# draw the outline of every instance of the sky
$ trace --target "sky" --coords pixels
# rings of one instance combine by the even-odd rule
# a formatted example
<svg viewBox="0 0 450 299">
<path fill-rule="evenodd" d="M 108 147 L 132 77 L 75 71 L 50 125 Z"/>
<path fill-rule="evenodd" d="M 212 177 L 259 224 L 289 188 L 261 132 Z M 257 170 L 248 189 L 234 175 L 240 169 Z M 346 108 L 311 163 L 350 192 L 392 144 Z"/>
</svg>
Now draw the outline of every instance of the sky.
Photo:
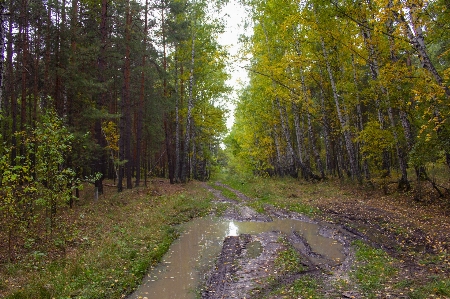
<svg viewBox="0 0 450 299">
<path fill-rule="evenodd" d="M 244 28 L 244 22 L 246 13 L 244 7 L 236 0 L 229 0 L 229 2 L 222 11 L 221 14 L 226 22 L 225 32 L 219 36 L 219 43 L 228 47 L 231 59 L 238 54 L 239 48 L 239 36 L 242 34 L 250 35 L 249 29 Z M 231 75 L 231 79 L 227 83 L 234 88 L 230 98 L 234 101 L 237 97 L 236 91 L 242 83 L 248 82 L 247 72 L 236 63 L 232 62 L 228 69 Z M 229 102 L 228 107 L 230 111 L 227 121 L 227 128 L 231 129 L 234 121 L 234 117 L 233 113 L 234 109 L 234 105 Z"/>
</svg>

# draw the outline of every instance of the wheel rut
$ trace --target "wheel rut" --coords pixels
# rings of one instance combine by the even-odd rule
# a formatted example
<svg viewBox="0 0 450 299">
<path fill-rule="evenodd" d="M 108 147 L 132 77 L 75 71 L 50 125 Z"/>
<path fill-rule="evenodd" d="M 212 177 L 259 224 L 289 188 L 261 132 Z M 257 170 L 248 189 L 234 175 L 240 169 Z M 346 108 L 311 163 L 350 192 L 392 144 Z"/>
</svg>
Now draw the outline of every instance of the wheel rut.
<svg viewBox="0 0 450 299">
<path fill-rule="evenodd" d="M 205 299 L 228 298 L 261 298 L 265 297 L 276 298 L 281 297 L 276 290 L 290 285 L 305 276 L 313 277 L 321 282 L 322 293 L 328 294 L 336 297 L 338 291 L 334 288 L 335 281 L 345 279 L 348 274 L 355 256 L 350 244 L 359 237 L 340 226 L 312 219 L 304 215 L 279 209 L 269 205 L 265 207 L 263 215 L 248 206 L 253 199 L 222 183 L 216 183 L 217 189 L 205 183 L 205 187 L 214 194 L 217 203 L 227 203 L 229 206 L 221 216 L 224 220 L 250 223 L 256 226 L 272 223 L 277 223 L 284 220 L 298 222 L 301 226 L 293 226 L 289 229 L 283 228 L 278 229 L 275 224 L 269 231 L 253 233 L 238 233 L 234 236 L 229 236 L 224 240 L 221 252 L 214 266 L 207 274 L 201 290 L 201 298 Z M 234 193 L 239 200 L 229 199 L 219 190 L 223 188 Z M 251 248 L 255 244 L 259 244 L 259 252 L 250 254 Z M 335 251 L 326 251 L 324 247 L 335 247 Z M 359 298 L 358 293 L 353 291 L 352 298 Z M 345 294 L 339 294 L 340 298 L 345 298 Z"/>
</svg>

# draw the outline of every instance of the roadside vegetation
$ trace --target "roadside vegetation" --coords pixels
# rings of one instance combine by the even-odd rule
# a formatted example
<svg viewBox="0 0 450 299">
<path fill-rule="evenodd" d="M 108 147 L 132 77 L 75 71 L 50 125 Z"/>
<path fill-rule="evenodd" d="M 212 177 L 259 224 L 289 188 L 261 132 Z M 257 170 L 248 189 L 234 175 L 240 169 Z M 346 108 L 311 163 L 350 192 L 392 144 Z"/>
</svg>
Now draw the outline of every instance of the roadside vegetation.
<svg viewBox="0 0 450 299">
<path fill-rule="evenodd" d="M 173 240 L 177 238 L 179 232 L 175 225 L 209 213 L 211 194 L 194 182 L 184 185 L 171 185 L 165 180 L 154 180 L 148 188 L 142 187 L 117 193 L 111 188 L 95 203 L 90 196 L 92 187 L 87 187 L 84 193 L 73 209 L 68 209 L 59 213 L 59 224 L 55 230 L 53 239 L 18 240 L 15 260 L 8 262 L 3 261 L 0 265 L 0 298 L 122 298 L 139 285 L 150 266 L 156 264 L 166 252 Z M 6 250 L 3 243 L 1 250 Z M 30 242 L 34 243 L 31 250 Z"/>
</svg>

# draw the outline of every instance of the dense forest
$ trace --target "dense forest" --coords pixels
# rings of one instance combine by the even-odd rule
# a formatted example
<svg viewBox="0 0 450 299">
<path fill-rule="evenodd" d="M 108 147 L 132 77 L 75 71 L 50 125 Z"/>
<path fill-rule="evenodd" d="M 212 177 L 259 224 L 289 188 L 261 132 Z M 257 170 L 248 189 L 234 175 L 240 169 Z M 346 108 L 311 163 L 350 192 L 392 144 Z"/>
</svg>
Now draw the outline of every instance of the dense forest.
<svg viewBox="0 0 450 299">
<path fill-rule="evenodd" d="M 449 127 L 450 99 L 449 79 L 450 61 L 450 7 L 448 1 L 395 1 L 391 0 L 343 1 L 328 0 L 294 1 L 275 0 L 261 1 L 245 1 L 253 27 L 253 36 L 243 37 L 244 55 L 251 58 L 247 68 L 251 82 L 241 90 L 236 112 L 236 123 L 225 142 L 232 153 L 230 164 L 237 170 L 252 171 L 261 175 L 298 175 L 307 180 L 321 180 L 332 176 L 351 179 L 355 182 L 386 185 L 397 181 L 399 190 L 410 190 L 412 182 L 426 182 L 441 197 L 449 190 L 429 175 L 430 168 L 441 167 L 447 174 L 444 181 L 448 181 L 448 168 L 450 164 L 450 131 Z"/>
<path fill-rule="evenodd" d="M 442 202 L 443 219 L 447 219 L 450 191 L 450 1 L 443 0 L 234 0 L 245 8 L 247 34 L 240 36 L 240 53 L 232 64 L 248 73 L 248 82 L 239 86 L 229 86 L 231 55 L 219 39 L 227 26 L 222 9 L 229 0 L 0 0 L 0 240 L 0 295 L 22 291 L 24 284 L 35 289 L 16 298 L 54 298 L 60 295 L 83 298 L 122 298 L 137 286 L 151 265 L 158 263 L 178 234 L 174 225 L 211 213 L 213 200 L 202 182 L 219 176 L 233 175 L 234 188 L 242 188 L 258 200 L 260 209 L 269 203 L 270 190 L 280 188 L 283 194 L 270 199 L 297 212 L 314 212 L 313 207 L 298 208 L 315 197 L 315 205 L 332 214 L 326 205 L 339 203 L 345 195 L 340 189 L 372 193 L 384 205 L 403 197 L 411 209 L 429 207 L 435 209 L 418 220 L 425 222 L 440 214 L 430 199 Z M 374 211 L 363 205 L 353 210 L 354 218 L 383 223 L 391 214 L 369 215 Z M 349 210 L 366 199 L 358 194 L 341 205 L 342 224 L 347 225 Z M 228 132 L 226 122 L 231 102 L 236 104 L 234 126 Z M 406 220 L 394 228 L 397 233 L 409 225 Z M 277 177 L 281 185 L 270 185 L 270 177 Z M 445 231 L 446 226 L 437 219 L 435 227 Z M 336 183 L 336 188 L 326 191 L 327 182 Z M 420 243 L 429 237 L 420 229 Z M 322 198 L 332 193 L 335 199 L 327 201 Z M 434 242 L 445 247 L 446 238 Z M 237 98 L 230 100 L 233 89 L 237 90 Z M 250 178 L 263 183 L 252 186 Z M 383 195 L 394 195 L 385 201 Z"/>
<path fill-rule="evenodd" d="M 194 179 L 205 180 L 209 176 L 219 144 L 220 136 L 226 132 L 224 98 L 229 89 L 224 82 L 229 78 L 225 70 L 227 53 L 217 42 L 217 36 L 223 29 L 222 22 L 213 18 L 221 4 L 205 1 L 192 1 L 74 0 L 24 1 L 9 0 L 0 2 L 1 27 L 0 114 L 0 212 L 8 238 L 35 223 L 49 221 L 49 232 L 53 224 L 53 219 L 59 207 L 74 204 L 83 182 L 95 183 L 97 195 L 103 193 L 103 179 L 115 179 L 118 191 L 140 185 L 150 176 L 166 176 L 174 183 Z"/>
</svg>

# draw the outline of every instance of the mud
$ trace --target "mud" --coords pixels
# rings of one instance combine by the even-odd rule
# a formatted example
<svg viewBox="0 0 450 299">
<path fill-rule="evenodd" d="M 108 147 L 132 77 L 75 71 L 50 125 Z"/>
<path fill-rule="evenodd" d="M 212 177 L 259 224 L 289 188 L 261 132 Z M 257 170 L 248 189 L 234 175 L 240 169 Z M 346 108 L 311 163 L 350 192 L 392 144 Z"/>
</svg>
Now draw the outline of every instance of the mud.
<svg viewBox="0 0 450 299">
<path fill-rule="evenodd" d="M 350 245 L 352 241 L 361 237 L 340 225 L 311 219 L 303 215 L 278 209 L 271 206 L 266 206 L 264 215 L 259 213 L 244 204 L 252 200 L 222 183 L 220 186 L 236 193 L 241 202 L 226 200 L 220 192 L 208 186 L 207 188 L 215 194 L 218 202 L 228 202 L 233 204 L 225 212 L 222 217 L 228 220 L 243 221 L 270 222 L 279 219 L 294 219 L 318 228 L 307 230 L 323 239 L 319 245 L 314 244 L 314 239 L 304 237 L 305 232 L 300 229 L 291 231 L 287 230 L 283 232 L 275 230 L 256 234 L 242 234 L 227 237 L 223 243 L 223 247 L 214 267 L 207 274 L 201 293 L 201 298 L 205 299 L 228 298 L 258 298 L 266 296 L 281 285 L 289 284 L 304 275 L 311 275 L 319 277 L 324 283 L 324 293 L 336 294 L 333 286 L 336 281 L 346 278 L 354 259 L 354 254 Z M 295 249 L 301 258 L 302 271 L 277 271 L 275 261 L 288 246 Z M 259 244 L 260 254 L 250 254 L 253 244 Z M 352 298 L 358 298 L 358 292 L 352 294 L 339 294 L 344 298 L 348 295 Z"/>
</svg>

